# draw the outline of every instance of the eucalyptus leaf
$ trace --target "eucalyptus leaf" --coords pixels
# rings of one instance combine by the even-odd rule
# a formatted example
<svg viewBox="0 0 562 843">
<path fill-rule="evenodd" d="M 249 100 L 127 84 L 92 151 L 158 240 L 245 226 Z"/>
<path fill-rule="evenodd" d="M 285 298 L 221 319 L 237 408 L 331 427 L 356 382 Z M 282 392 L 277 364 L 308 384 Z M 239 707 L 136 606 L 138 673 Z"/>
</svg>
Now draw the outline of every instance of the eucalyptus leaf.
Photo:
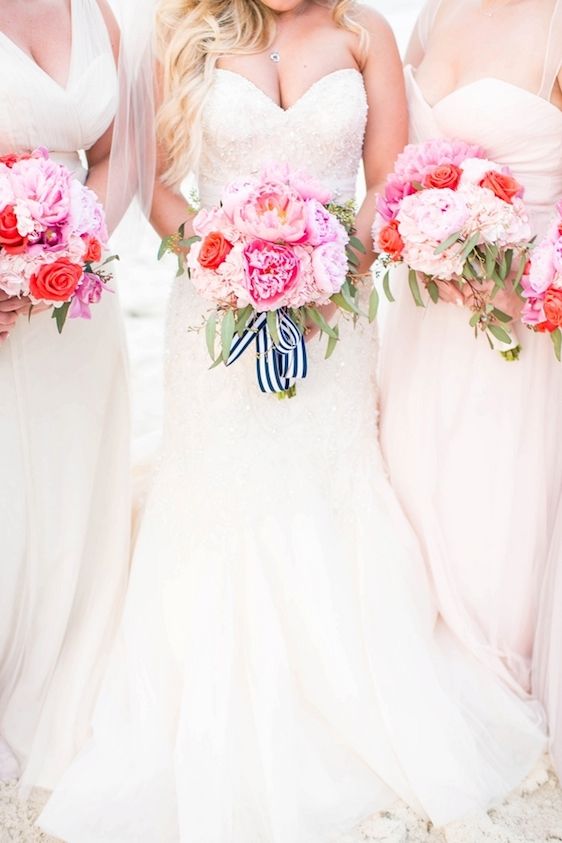
<svg viewBox="0 0 562 843">
<path fill-rule="evenodd" d="M 432 302 L 436 304 L 439 300 L 440 296 L 439 293 L 439 289 L 437 284 L 434 280 L 430 280 L 427 284 L 427 289 Z"/>
<path fill-rule="evenodd" d="M 459 239 L 461 235 L 461 231 L 454 233 L 436 248 L 434 252 L 435 255 L 440 255 L 456 243 Z"/>
<path fill-rule="evenodd" d="M 65 324 L 70 306 L 70 302 L 66 302 L 60 307 L 54 308 L 52 316 L 56 322 L 58 333 L 61 334 Z"/>
<path fill-rule="evenodd" d="M 487 244 L 485 248 L 485 257 L 486 275 L 488 279 L 491 277 L 494 271 L 496 260 L 496 256 L 491 246 Z"/>
<path fill-rule="evenodd" d="M 461 259 L 465 261 L 468 256 L 474 249 L 477 245 L 480 238 L 480 234 L 478 233 L 470 237 L 468 241 L 466 241 L 461 253 Z"/>
<path fill-rule="evenodd" d="M 368 317 L 370 324 L 376 319 L 378 311 L 380 301 L 380 297 L 377 289 L 375 285 L 373 285 L 369 300 Z"/>
<path fill-rule="evenodd" d="M 340 308 L 345 311 L 351 313 L 355 313 L 355 307 L 350 306 L 344 297 L 341 292 L 331 296 L 330 300 Z"/>
<path fill-rule="evenodd" d="M 499 309 L 494 307 L 492 310 L 492 315 L 501 322 L 506 323 L 506 324 L 511 322 L 512 318 L 510 315 Z"/>
<path fill-rule="evenodd" d="M 329 359 L 332 355 L 339 341 L 339 330 L 337 326 L 334 327 L 335 332 L 335 336 L 329 336 L 326 349 L 325 359 Z"/>
<path fill-rule="evenodd" d="M 280 338 L 278 328 L 278 322 L 277 313 L 274 311 L 268 311 L 266 317 L 268 330 L 273 342 L 276 347 L 280 345 Z"/>
<path fill-rule="evenodd" d="M 213 312 L 207 321 L 205 328 L 206 339 L 207 347 L 210 357 L 214 361 L 216 357 L 215 347 L 217 323 L 217 313 Z"/>
<path fill-rule="evenodd" d="M 158 260 L 162 260 L 162 259 L 171 249 L 172 242 L 172 238 L 168 236 L 162 239 L 160 245 L 158 252 Z"/>
<path fill-rule="evenodd" d="M 478 325 L 480 321 L 481 314 L 479 312 L 475 312 L 471 317 L 469 324 L 471 327 L 476 328 Z"/>
<path fill-rule="evenodd" d="M 383 290 L 387 299 L 391 303 L 395 301 L 390 289 L 390 274 L 387 269 L 383 277 Z"/>
<path fill-rule="evenodd" d="M 499 341 L 506 344 L 510 344 L 512 341 L 510 334 L 503 328 L 497 325 L 489 324 L 486 329 Z"/>
<path fill-rule="evenodd" d="M 417 307 L 425 307 L 421 294 L 416 271 L 410 268 L 408 280 L 411 292 Z"/>
<path fill-rule="evenodd" d="M 360 239 L 355 236 L 351 236 L 349 242 L 352 248 L 358 252 L 363 255 L 367 254 L 367 250 Z"/>
<path fill-rule="evenodd" d="M 346 247 L 346 253 L 349 264 L 355 269 L 359 266 L 360 261 L 358 257 L 354 251 L 348 247 Z"/>
<path fill-rule="evenodd" d="M 331 337 L 337 337 L 338 335 L 333 326 L 330 326 L 322 314 L 315 308 L 307 308 L 307 311 L 311 319 L 321 331 Z"/>
<path fill-rule="evenodd" d="M 230 354 L 235 331 L 235 318 L 233 310 L 227 310 L 223 317 L 221 327 L 221 353 L 223 361 L 226 363 Z"/>
<path fill-rule="evenodd" d="M 560 329 L 556 329 L 555 331 L 551 333 L 551 340 L 553 344 L 554 350 L 555 355 L 558 361 L 561 361 L 562 353 L 562 332 Z"/>
<path fill-rule="evenodd" d="M 253 309 L 251 305 L 247 305 L 246 307 L 239 311 L 236 315 L 236 332 L 240 338 L 243 335 L 249 320 L 253 313 Z"/>
</svg>

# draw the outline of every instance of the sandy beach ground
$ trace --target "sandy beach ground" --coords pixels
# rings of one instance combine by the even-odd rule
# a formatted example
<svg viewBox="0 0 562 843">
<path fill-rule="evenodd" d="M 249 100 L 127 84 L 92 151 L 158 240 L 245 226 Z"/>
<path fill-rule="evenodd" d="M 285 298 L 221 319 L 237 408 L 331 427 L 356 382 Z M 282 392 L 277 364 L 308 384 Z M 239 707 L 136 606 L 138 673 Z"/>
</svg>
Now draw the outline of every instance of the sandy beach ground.
<svg viewBox="0 0 562 843">
<path fill-rule="evenodd" d="M 146 450 L 146 440 L 157 436 L 161 421 L 162 387 L 162 364 L 164 345 L 164 323 L 166 302 L 173 273 L 173 266 L 156 264 L 157 239 L 146 229 L 135 229 L 135 249 L 131 249 L 130 226 L 124 229 L 117 238 L 116 248 L 126 259 L 123 263 L 120 282 L 121 297 L 125 314 L 130 354 L 136 452 Z M 482 819 L 482 831 L 459 829 L 455 838 L 450 838 L 448 843 L 562 843 L 562 794 L 554 775 L 545 765 L 517 792 L 504 804 Z M 342 839 L 341 843 L 445 843 L 445 836 L 399 804 L 395 810 L 381 818 L 371 820 Z M 33 825 L 47 794 L 35 792 L 27 803 L 18 800 L 16 782 L 0 784 L 0 843 L 54 843 Z M 400 45 L 404 48 L 421 0 L 381 0 L 372 4 L 385 13 L 395 28 Z"/>
</svg>

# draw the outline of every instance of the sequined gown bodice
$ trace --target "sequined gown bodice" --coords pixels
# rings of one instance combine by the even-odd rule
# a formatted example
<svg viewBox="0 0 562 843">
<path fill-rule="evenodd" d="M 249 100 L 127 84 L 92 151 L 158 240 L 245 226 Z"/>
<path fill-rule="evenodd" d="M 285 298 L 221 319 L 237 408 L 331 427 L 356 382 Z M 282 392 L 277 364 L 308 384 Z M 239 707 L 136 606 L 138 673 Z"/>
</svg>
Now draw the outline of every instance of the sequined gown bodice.
<svg viewBox="0 0 562 843">
<path fill-rule="evenodd" d="M 202 155 L 199 170 L 199 195 L 204 207 L 218 203 L 223 187 L 236 178 L 257 173 L 264 164 L 275 161 L 301 168 L 332 189 L 335 201 L 343 202 L 354 198 L 367 115 L 367 100 L 362 75 L 355 69 L 340 69 L 320 79 L 285 111 L 250 80 L 232 71 L 217 69 L 203 117 Z M 331 361 L 324 361 L 324 346 L 315 341 L 309 349 L 310 362 L 309 375 L 298 401 L 290 401 L 279 411 L 279 400 L 264 397 L 256 386 L 254 354 L 248 352 L 233 368 L 208 372 L 209 358 L 202 332 L 186 332 L 187 328 L 198 328 L 209 307 L 183 278 L 176 281 L 169 309 L 166 442 L 174 449 L 185 438 L 188 425 L 208 427 L 206 415 L 211 407 L 228 406 L 229 433 L 242 447 L 248 448 L 247 415 L 251 408 L 262 433 L 252 441 L 252 453 L 270 449 L 266 429 L 275 430 L 282 419 L 296 421 L 306 415 L 311 422 L 318 401 L 326 401 L 326 389 L 330 390 L 332 412 L 347 414 L 355 431 L 362 422 L 374 428 L 376 337 L 374 327 L 361 325 L 354 329 L 350 320 L 342 320 L 343 339 Z M 363 389 L 366 376 L 371 378 L 372 392 Z M 204 454 L 204 441 L 196 437 L 200 444 Z M 356 412 L 362 404 L 366 413 Z M 362 358 L 361 370 L 355 363 Z M 193 402 L 194 392 L 201 398 Z M 338 447 L 335 439 L 330 447 Z"/>
</svg>

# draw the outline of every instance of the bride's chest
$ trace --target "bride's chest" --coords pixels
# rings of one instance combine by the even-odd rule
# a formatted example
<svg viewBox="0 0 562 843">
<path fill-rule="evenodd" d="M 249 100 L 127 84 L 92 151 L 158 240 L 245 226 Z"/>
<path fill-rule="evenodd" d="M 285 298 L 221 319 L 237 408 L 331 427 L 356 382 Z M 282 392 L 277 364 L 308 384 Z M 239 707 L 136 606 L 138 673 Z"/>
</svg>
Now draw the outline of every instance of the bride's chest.
<svg viewBox="0 0 562 843">
<path fill-rule="evenodd" d="M 305 92 L 290 109 L 283 109 L 258 87 L 240 75 L 224 70 L 217 70 L 206 105 L 203 120 L 202 173 L 228 179 L 237 174 L 255 171 L 264 161 L 281 158 L 322 176 L 318 169 L 346 175 L 355 171 L 360 160 L 367 116 L 367 98 L 361 74 L 349 68 L 326 75 Z"/>
</svg>

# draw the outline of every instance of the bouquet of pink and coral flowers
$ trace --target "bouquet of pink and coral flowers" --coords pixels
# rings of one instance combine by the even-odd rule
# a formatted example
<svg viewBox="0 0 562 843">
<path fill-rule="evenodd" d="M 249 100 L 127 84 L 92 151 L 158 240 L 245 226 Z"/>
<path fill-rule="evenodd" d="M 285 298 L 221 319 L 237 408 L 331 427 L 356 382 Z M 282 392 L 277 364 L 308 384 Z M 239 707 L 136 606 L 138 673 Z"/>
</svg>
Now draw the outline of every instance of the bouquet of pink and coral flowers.
<svg viewBox="0 0 562 843">
<path fill-rule="evenodd" d="M 561 360 L 562 344 L 562 202 L 557 205 L 557 215 L 544 238 L 534 250 L 522 279 L 522 294 L 525 301 L 521 318 L 523 323 L 533 330 L 550 334 L 557 359 Z"/>
<path fill-rule="evenodd" d="M 62 331 L 66 318 L 91 318 L 90 306 L 99 301 L 109 279 L 103 267 L 115 258 L 107 258 L 100 267 L 108 237 L 103 210 L 94 193 L 78 181 L 67 168 L 53 161 L 46 150 L 40 148 L 29 154 L 3 156 L 0 160 L 0 289 L 9 296 L 28 297 L 33 305 L 39 304 L 52 306 L 58 330 Z"/>
<path fill-rule="evenodd" d="M 509 281 L 518 291 L 531 244 L 531 228 L 522 198 L 523 188 L 508 169 L 486 158 L 483 149 L 458 140 L 434 140 L 407 147 L 398 159 L 394 171 L 388 178 L 383 195 L 379 196 L 373 231 L 375 246 L 386 269 L 382 286 L 391 301 L 388 270 L 392 264 L 404 263 L 409 269 L 409 285 L 417 306 L 425 306 L 418 281 L 425 286 L 433 302 L 439 301 L 439 281 L 453 282 L 470 302 L 472 313 L 470 324 L 477 333 L 480 328 L 494 347 L 493 339 L 512 346 L 512 339 L 505 327 L 513 318 L 494 306 L 494 297 Z"/>
<path fill-rule="evenodd" d="M 338 327 L 327 322 L 320 308 L 332 302 L 355 318 L 359 315 L 354 271 L 359 262 L 356 252 L 364 252 L 362 245 L 353 235 L 353 207 L 332 205 L 330 193 L 302 172 L 292 171 L 288 166 L 272 164 L 255 177 L 233 182 L 224 189 L 220 205 L 198 213 L 193 220 L 195 237 L 183 241 L 183 232 L 162 242 L 161 253 L 189 248 L 186 263 L 190 279 L 200 296 L 210 302 L 211 308 L 206 324 L 207 345 L 214 365 L 234 363 L 251 345 L 255 344 L 258 385 L 263 392 L 293 396 L 296 381 L 306 377 L 308 364 L 305 337 L 307 325 L 315 325 L 328 339 L 326 357 L 332 353 L 339 339 Z M 217 334 L 220 338 L 220 353 L 215 350 Z M 184 266 L 180 254 L 180 273 Z"/>
</svg>

